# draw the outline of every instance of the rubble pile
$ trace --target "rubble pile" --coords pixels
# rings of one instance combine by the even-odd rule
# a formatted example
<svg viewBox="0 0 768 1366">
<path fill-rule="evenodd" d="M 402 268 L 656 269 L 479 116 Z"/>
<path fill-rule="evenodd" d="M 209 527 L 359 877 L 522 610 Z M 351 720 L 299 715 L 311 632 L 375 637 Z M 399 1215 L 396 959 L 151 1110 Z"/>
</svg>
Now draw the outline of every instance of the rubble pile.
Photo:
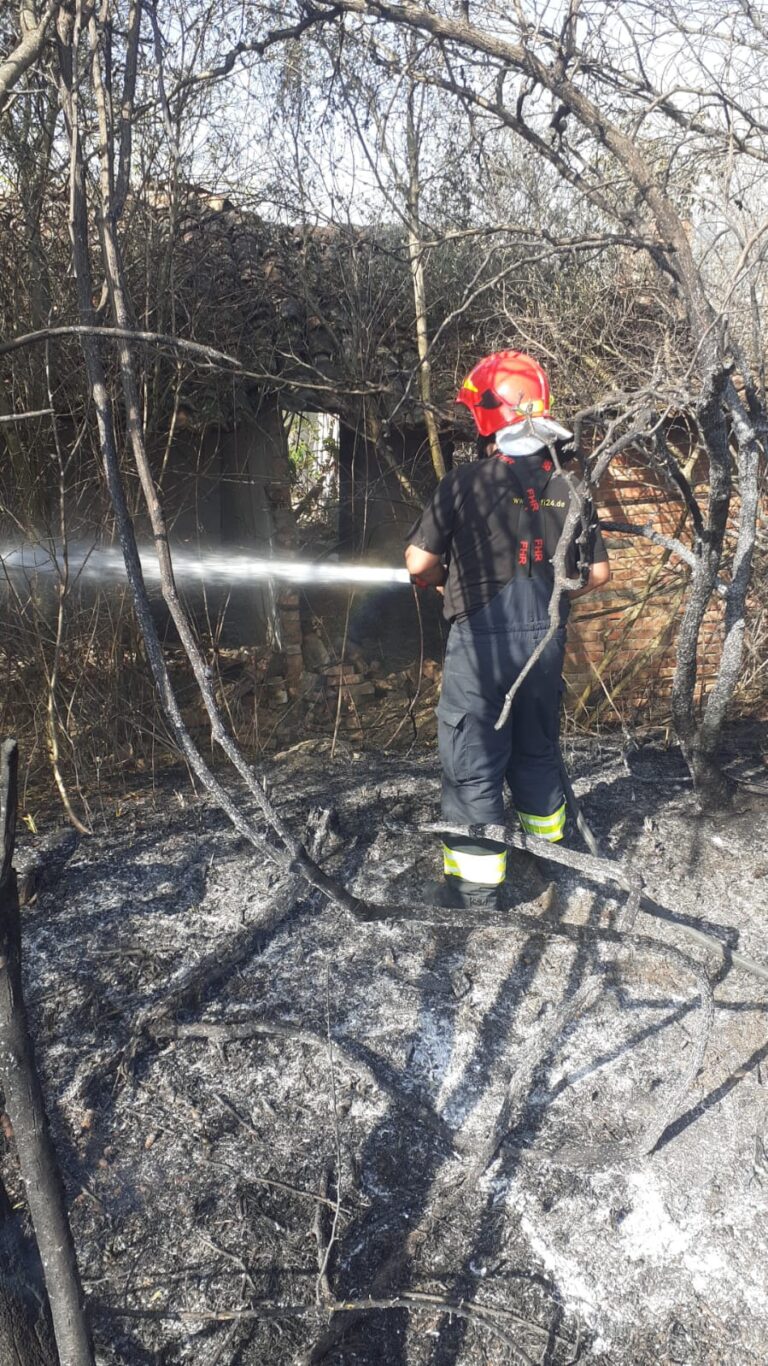
<svg viewBox="0 0 768 1366">
<path fill-rule="evenodd" d="M 265 647 L 218 652 L 219 701 L 243 740 L 257 740 L 263 750 L 278 751 L 299 739 L 326 736 L 339 731 L 361 743 L 382 744 L 403 721 L 413 722 L 399 732 L 412 744 L 415 725 L 420 739 L 431 739 L 435 732 L 434 711 L 439 693 L 440 665 L 429 659 L 389 672 L 381 659 L 368 660 L 359 650 L 348 649 L 342 658 L 333 659 L 329 650 L 306 649 L 305 636 L 304 667 L 296 674 L 293 662 L 296 656 Z M 203 709 L 193 703 L 185 715 L 191 725 L 205 725 Z"/>
</svg>

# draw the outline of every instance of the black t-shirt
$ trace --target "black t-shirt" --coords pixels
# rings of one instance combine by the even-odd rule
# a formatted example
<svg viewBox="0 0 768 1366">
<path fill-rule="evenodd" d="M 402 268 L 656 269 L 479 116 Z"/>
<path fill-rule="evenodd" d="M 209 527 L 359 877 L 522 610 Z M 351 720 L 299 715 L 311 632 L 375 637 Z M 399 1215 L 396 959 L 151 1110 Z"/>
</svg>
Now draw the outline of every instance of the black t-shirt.
<svg viewBox="0 0 768 1366">
<path fill-rule="evenodd" d="M 444 598 L 444 616 L 450 621 L 461 621 L 486 604 L 517 574 L 534 574 L 555 581 L 551 561 L 557 546 L 569 506 L 569 488 L 566 479 L 553 470 L 551 461 L 544 451 L 538 455 L 514 458 L 494 456 L 458 466 L 444 477 L 407 538 L 411 544 L 448 560 L 448 574 Z M 608 558 L 599 528 L 593 523 L 589 528 L 588 563 L 601 563 Z M 579 565 L 579 527 L 566 553 L 566 573 L 569 578 L 577 577 Z M 530 498 L 535 510 L 527 513 L 524 504 Z"/>
</svg>

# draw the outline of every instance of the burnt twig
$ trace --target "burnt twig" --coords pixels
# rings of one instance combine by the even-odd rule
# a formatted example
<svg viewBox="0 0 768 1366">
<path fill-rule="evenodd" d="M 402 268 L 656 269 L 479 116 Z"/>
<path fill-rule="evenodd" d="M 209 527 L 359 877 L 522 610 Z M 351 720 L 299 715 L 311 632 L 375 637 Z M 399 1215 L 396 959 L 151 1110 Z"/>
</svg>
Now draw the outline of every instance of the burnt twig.
<svg viewBox="0 0 768 1366">
<path fill-rule="evenodd" d="M 639 1133 L 627 1140 L 595 1145 L 565 1145 L 555 1150 L 536 1149 L 534 1155 L 567 1167 L 586 1167 L 592 1170 L 629 1163 L 651 1153 L 687 1095 L 702 1065 L 714 1019 L 714 1000 L 711 983 L 705 971 L 688 956 L 670 946 L 651 940 L 650 945 L 664 957 L 675 962 L 693 974 L 699 986 L 701 1015 L 699 1031 L 688 1066 L 678 1084 L 671 1091 L 664 1102 L 654 1109 L 652 1116 Z"/>
<path fill-rule="evenodd" d="M 327 1047 L 327 1039 L 306 1027 L 297 1027 L 259 1019 L 233 1022 L 192 1022 L 176 1023 L 162 1020 L 147 1027 L 152 1037 L 158 1040 L 204 1040 L 219 1046 L 264 1035 L 293 1040 L 314 1048 Z M 388 1096 L 389 1100 L 412 1119 L 429 1128 L 446 1149 L 452 1148 L 452 1136 L 448 1127 L 427 1101 L 399 1087 L 395 1077 L 388 1077 L 359 1057 L 353 1049 L 334 1035 L 333 1046 L 335 1054 L 343 1058 L 345 1065 Z"/>
<path fill-rule="evenodd" d="M 481 1327 L 503 1342 L 510 1352 L 509 1360 L 522 1366 L 534 1366 L 534 1358 L 519 1345 L 520 1322 L 521 1316 L 495 1307 L 450 1301 L 440 1296 L 417 1292 L 407 1292 L 393 1297 L 334 1300 L 320 1306 L 308 1303 L 279 1305 L 273 1301 L 258 1301 L 238 1309 L 189 1311 L 140 1309 L 102 1305 L 97 1306 L 112 1317 L 151 1320 L 171 1319 L 186 1323 L 204 1322 L 211 1323 L 241 1322 L 251 1320 L 305 1319 L 333 1314 L 358 1315 L 373 1312 L 401 1310 L 444 1315 L 465 1320 L 477 1327 Z M 515 1325 L 515 1338 L 501 1326 L 506 1322 Z M 541 1331 L 538 1324 L 530 1327 L 538 1335 Z"/>
<path fill-rule="evenodd" d="M 325 994 L 326 998 L 326 1035 L 329 1061 L 333 1110 L 336 1165 L 335 1181 L 336 1187 L 336 1199 L 333 1218 L 329 1236 L 319 1268 L 316 1289 L 316 1299 L 318 1303 L 331 1298 L 327 1270 L 330 1256 L 336 1240 L 341 1208 L 341 1171 L 342 1161 L 336 1081 L 333 1052 L 333 1042 L 331 1029 L 330 978 L 330 967 L 326 966 Z"/>
<path fill-rule="evenodd" d="M 502 1141 L 522 1115 L 536 1069 L 548 1055 L 564 1028 L 595 1003 L 602 988 L 602 976 L 594 974 L 588 978 L 577 993 L 552 1013 L 524 1048 L 523 1054 L 508 1084 L 500 1110 L 485 1140 L 474 1158 L 460 1189 L 462 1194 L 476 1185 L 493 1160 Z"/>
<path fill-rule="evenodd" d="M 328 1193 L 332 1169 L 330 1161 L 326 1161 L 323 1171 L 313 1219 L 313 1231 L 317 1246 L 318 1275 L 316 1285 L 316 1301 L 318 1305 L 329 1303 L 333 1298 L 327 1271 L 327 1264 L 330 1245 L 330 1240 L 326 1233 L 323 1215 L 324 1207 L 330 1206 L 338 1212 L 339 1193 L 337 1184 L 337 1199 L 335 1204 L 328 1199 Z"/>
<path fill-rule="evenodd" d="M 248 926 L 224 949 L 218 950 L 199 963 L 184 968 L 165 985 L 159 999 L 151 1002 L 133 1016 L 131 1034 L 126 1044 L 86 1067 L 78 1083 L 78 1094 L 83 1097 L 95 1083 L 110 1075 L 130 1069 L 144 1041 L 149 1037 L 174 1037 L 174 1033 L 158 1035 L 159 1028 L 173 1013 L 210 992 L 215 985 L 231 973 L 232 969 L 258 951 L 266 936 L 290 911 L 295 902 L 300 884 L 296 878 L 289 878 L 280 884 L 256 921 Z"/>
</svg>

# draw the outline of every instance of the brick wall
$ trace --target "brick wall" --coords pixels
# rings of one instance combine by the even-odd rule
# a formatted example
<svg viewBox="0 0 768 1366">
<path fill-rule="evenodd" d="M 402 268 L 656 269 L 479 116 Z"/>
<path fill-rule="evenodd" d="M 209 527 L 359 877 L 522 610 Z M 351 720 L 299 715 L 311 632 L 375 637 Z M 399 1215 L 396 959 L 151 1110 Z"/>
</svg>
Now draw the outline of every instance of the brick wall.
<svg viewBox="0 0 768 1366">
<path fill-rule="evenodd" d="M 690 570 L 677 557 L 643 538 L 605 532 L 612 573 L 610 588 L 576 603 L 572 614 L 565 674 L 567 710 L 577 719 L 598 713 L 615 722 L 618 714 L 629 720 L 640 713 L 659 723 L 668 719 L 670 686 L 674 667 L 674 642 Z M 626 459 L 616 462 L 598 492 L 598 513 L 601 519 L 651 525 L 658 531 L 690 544 L 689 520 L 679 497 L 674 496 L 655 472 Z M 706 691 L 715 673 L 722 640 L 722 605 L 718 600 L 710 605 L 701 635 L 698 695 Z M 694 489 L 700 502 L 707 494 L 700 482 Z"/>
</svg>

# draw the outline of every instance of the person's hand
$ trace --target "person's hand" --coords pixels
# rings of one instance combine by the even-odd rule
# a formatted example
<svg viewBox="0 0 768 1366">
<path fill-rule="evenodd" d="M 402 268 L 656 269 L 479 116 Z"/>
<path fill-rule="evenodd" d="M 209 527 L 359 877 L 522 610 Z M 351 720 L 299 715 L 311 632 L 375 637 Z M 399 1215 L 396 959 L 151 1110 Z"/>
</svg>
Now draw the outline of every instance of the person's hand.
<svg viewBox="0 0 768 1366">
<path fill-rule="evenodd" d="M 447 568 L 437 560 L 431 565 L 426 565 L 417 572 L 411 572 L 411 581 L 418 589 L 436 588 L 441 591 L 447 577 Z"/>
<path fill-rule="evenodd" d="M 405 549 L 405 562 L 412 581 L 418 588 L 437 587 L 445 582 L 448 571 L 438 555 L 411 544 Z"/>
</svg>

